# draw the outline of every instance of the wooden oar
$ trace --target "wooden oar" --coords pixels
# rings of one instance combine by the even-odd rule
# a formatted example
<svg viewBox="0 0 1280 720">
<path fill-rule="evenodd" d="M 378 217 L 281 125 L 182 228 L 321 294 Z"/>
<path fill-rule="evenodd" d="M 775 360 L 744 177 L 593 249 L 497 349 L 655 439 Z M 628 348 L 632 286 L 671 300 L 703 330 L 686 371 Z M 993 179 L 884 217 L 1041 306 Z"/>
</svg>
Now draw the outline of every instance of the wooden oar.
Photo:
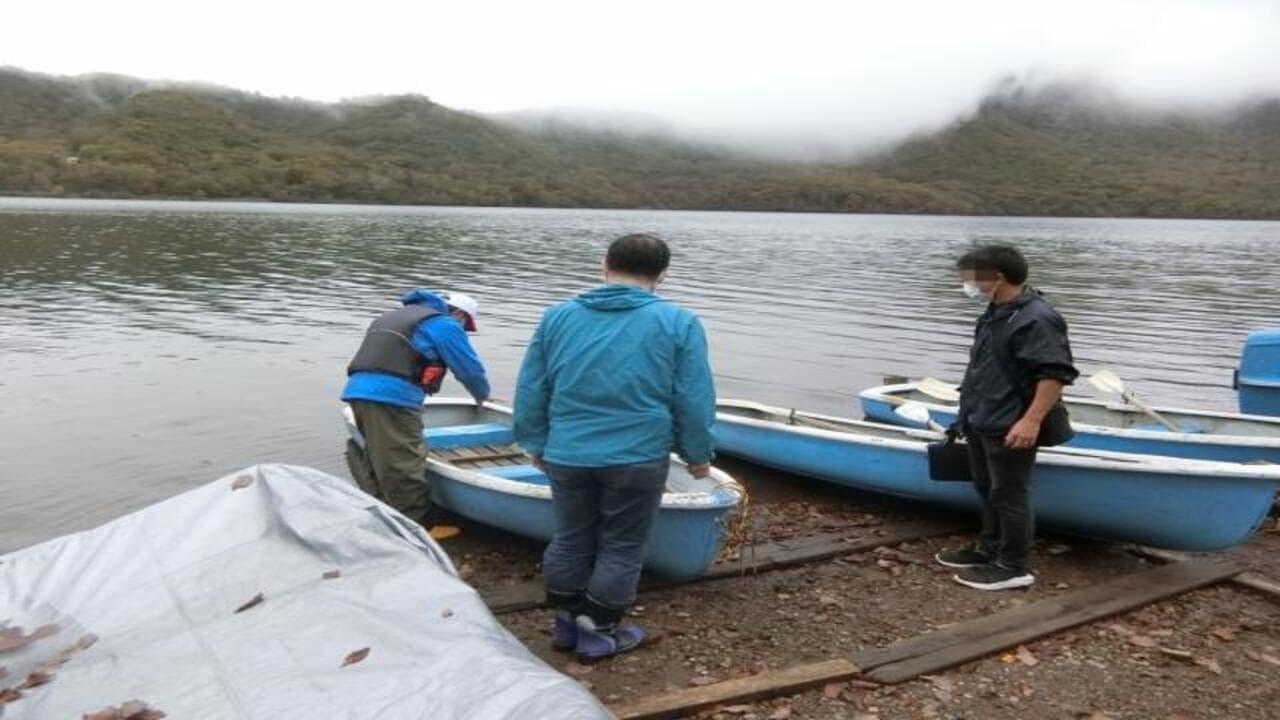
<svg viewBox="0 0 1280 720">
<path fill-rule="evenodd" d="M 958 403 L 960 398 L 960 394 L 956 386 L 931 377 L 924 377 L 916 383 L 916 389 L 920 392 L 931 397 L 950 403 Z"/>
<path fill-rule="evenodd" d="M 1104 369 L 1097 372 L 1088 378 L 1088 382 L 1096 388 L 1107 393 L 1118 395 L 1127 403 L 1135 407 L 1173 432 L 1183 432 L 1180 428 L 1174 423 L 1165 418 L 1143 402 L 1131 391 L 1127 390 L 1124 381 L 1114 372 L 1108 369 Z"/>
<path fill-rule="evenodd" d="M 945 433 L 945 428 L 939 423 L 933 420 L 930 415 L 927 406 L 923 403 L 887 394 L 881 397 L 888 403 L 895 406 L 894 410 L 895 414 L 919 424 L 926 425 L 929 429 Z"/>
</svg>

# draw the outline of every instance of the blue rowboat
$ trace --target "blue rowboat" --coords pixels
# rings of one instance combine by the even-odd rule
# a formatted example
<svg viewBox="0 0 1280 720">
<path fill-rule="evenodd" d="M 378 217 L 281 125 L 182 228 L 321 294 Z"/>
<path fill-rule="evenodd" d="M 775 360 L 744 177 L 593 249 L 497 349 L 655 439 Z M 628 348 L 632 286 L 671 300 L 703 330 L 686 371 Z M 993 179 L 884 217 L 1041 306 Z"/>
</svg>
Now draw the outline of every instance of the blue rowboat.
<svg viewBox="0 0 1280 720">
<path fill-rule="evenodd" d="M 1065 400 L 1076 435 L 1067 445 L 1073 448 L 1229 462 L 1264 462 L 1280 464 L 1280 418 L 1229 413 L 1157 407 L 1156 411 L 1174 423 L 1183 432 L 1172 432 L 1131 405 L 1066 395 Z M 956 405 L 944 403 L 922 392 L 918 383 L 910 382 L 876 387 L 863 391 L 859 397 L 863 413 L 870 419 L 901 425 L 915 426 L 912 421 L 893 411 L 903 401 L 916 401 L 926 406 L 932 419 L 945 427 L 956 419 Z"/>
<path fill-rule="evenodd" d="M 1216 462 L 1060 448 L 1042 450 L 1037 459 L 1033 489 L 1036 517 L 1041 524 L 1075 534 L 1179 550 L 1204 551 L 1228 548 L 1245 542 L 1265 520 L 1280 481 L 1280 467 Z M 721 401 L 718 406 L 715 434 L 719 452 L 825 482 L 911 499 L 976 510 L 978 497 L 970 483 L 932 481 L 928 473 L 927 443 L 943 437 L 937 432 L 800 412 L 743 401 Z"/>
<path fill-rule="evenodd" d="M 1273 416 L 1280 416 L 1280 328 L 1250 332 L 1241 353 L 1240 365 L 1236 372 L 1233 384 L 1238 392 L 1239 409 L 1243 413 Z"/>
<path fill-rule="evenodd" d="M 530 463 L 513 439 L 510 409 L 491 402 L 478 409 L 472 401 L 457 399 L 431 399 L 423 406 L 424 436 L 430 449 L 425 480 L 436 503 L 468 519 L 539 540 L 550 541 L 554 527 L 549 479 Z M 741 506 L 745 492 L 730 475 L 714 467 L 709 478 L 693 479 L 682 462 L 672 454 L 667 488 L 653 529 L 645 562 L 646 570 L 673 578 L 691 578 L 704 574 L 718 554 L 724 542 L 731 513 Z M 343 408 L 348 431 L 358 444 L 364 445 L 349 408 Z"/>
</svg>

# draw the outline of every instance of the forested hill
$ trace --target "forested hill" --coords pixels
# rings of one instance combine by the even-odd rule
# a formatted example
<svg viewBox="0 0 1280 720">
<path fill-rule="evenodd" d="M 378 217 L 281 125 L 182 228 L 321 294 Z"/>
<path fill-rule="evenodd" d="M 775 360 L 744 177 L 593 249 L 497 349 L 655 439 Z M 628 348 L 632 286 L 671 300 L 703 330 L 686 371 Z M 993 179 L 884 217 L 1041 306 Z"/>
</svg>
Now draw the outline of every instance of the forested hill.
<svg viewBox="0 0 1280 720">
<path fill-rule="evenodd" d="M 973 115 L 859 163 L 823 164 L 763 160 L 723 147 L 553 123 L 521 126 L 450 109 L 417 95 L 332 104 L 270 98 L 219 88 L 154 85 L 126 77 L 99 75 L 65 79 L 0 68 L 0 194 L 97 197 L 179 197 L 434 204 L 993 214 L 1280 218 L 1280 101 L 1257 102 L 1214 116 L 1133 111 L 1080 89 L 1003 90 L 984 101 Z"/>
</svg>

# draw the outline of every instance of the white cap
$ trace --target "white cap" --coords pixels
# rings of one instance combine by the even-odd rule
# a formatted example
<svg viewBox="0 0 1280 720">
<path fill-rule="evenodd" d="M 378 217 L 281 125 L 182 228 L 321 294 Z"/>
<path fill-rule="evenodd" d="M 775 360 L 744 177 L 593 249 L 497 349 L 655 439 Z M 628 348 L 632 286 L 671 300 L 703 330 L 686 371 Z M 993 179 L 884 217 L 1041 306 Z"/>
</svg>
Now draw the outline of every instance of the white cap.
<svg viewBox="0 0 1280 720">
<path fill-rule="evenodd" d="M 478 313 L 479 306 L 477 301 L 469 295 L 463 293 L 453 292 L 446 292 L 441 294 L 451 308 L 460 310 L 467 315 L 467 321 L 464 326 L 467 331 L 474 332 L 476 329 L 476 317 Z"/>
</svg>

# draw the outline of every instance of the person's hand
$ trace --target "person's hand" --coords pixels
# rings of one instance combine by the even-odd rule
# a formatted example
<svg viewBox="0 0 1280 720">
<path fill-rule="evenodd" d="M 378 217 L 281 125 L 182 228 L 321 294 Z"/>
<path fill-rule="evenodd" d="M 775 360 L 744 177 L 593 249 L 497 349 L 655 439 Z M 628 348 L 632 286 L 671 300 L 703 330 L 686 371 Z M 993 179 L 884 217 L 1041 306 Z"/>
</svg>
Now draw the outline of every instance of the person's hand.
<svg viewBox="0 0 1280 720">
<path fill-rule="evenodd" d="M 701 463 L 689 464 L 687 467 L 688 471 L 692 477 L 699 479 L 709 477 L 711 473 L 711 464 L 708 462 Z"/>
<path fill-rule="evenodd" d="M 948 443 L 953 443 L 962 438 L 964 434 L 959 421 L 956 421 L 951 424 L 945 429 L 944 434 Z"/>
<path fill-rule="evenodd" d="M 1006 435 L 1004 443 L 1007 448 L 1014 449 L 1025 449 L 1034 447 L 1039 436 L 1041 423 L 1027 417 L 1023 417 L 1012 426 Z"/>
<path fill-rule="evenodd" d="M 546 466 L 544 461 L 540 455 L 532 454 L 528 454 L 531 465 L 537 469 L 545 472 Z"/>
</svg>

